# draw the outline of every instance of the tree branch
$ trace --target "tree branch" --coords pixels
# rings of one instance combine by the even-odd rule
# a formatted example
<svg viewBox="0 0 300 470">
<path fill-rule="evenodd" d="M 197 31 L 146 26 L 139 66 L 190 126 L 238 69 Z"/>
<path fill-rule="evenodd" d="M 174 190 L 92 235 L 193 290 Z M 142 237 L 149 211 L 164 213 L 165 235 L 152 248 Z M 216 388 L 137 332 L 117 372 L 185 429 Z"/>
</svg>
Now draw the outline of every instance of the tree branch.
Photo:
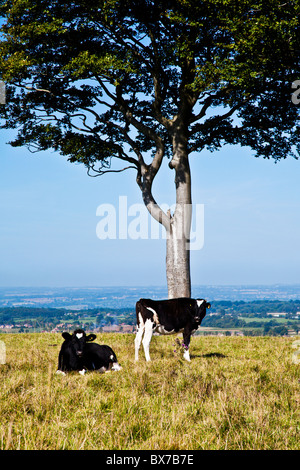
<svg viewBox="0 0 300 470">
<path fill-rule="evenodd" d="M 226 120 L 229 116 L 230 118 L 234 113 L 236 111 L 240 108 L 241 104 L 242 103 L 239 103 L 231 108 L 229 111 L 222 115 L 218 115 L 211 118 L 210 119 L 210 128 L 214 127 L 222 121 Z M 194 126 L 195 127 L 191 129 L 188 136 L 192 136 L 196 134 L 201 128 L 205 128 L 205 124 L 206 123 L 202 124 L 199 123 Z M 190 151 L 191 152 L 196 150 L 196 148 L 191 148 Z M 203 115 L 202 118 L 205 114 L 205 111 Z M 199 115 L 199 117 L 201 113 L 200 111 Z"/>
<path fill-rule="evenodd" d="M 149 178 L 147 174 L 142 175 L 141 171 L 139 170 L 136 178 L 138 186 L 140 187 L 144 204 L 152 217 L 158 222 L 164 226 L 167 231 L 169 231 L 171 226 L 171 220 L 168 216 L 160 207 L 157 203 L 152 194 L 152 186 L 153 178 Z"/>
<path fill-rule="evenodd" d="M 92 166 L 88 167 L 87 172 L 88 176 L 92 177 L 96 177 L 101 176 L 107 173 L 119 173 L 124 171 L 128 169 L 138 169 L 134 166 L 128 166 L 118 170 L 113 170 L 109 168 L 104 170 L 105 169 L 95 169 L 95 165 L 90 165 Z M 95 172 L 96 174 L 93 175 L 91 174 L 90 173 L 91 170 Z"/>
<path fill-rule="evenodd" d="M 209 95 L 205 100 L 200 112 L 196 115 L 192 115 L 192 117 L 190 120 L 190 122 L 191 124 L 199 120 L 203 117 L 205 116 L 207 110 L 210 106 L 212 104 L 213 100 L 217 95 Z"/>
</svg>

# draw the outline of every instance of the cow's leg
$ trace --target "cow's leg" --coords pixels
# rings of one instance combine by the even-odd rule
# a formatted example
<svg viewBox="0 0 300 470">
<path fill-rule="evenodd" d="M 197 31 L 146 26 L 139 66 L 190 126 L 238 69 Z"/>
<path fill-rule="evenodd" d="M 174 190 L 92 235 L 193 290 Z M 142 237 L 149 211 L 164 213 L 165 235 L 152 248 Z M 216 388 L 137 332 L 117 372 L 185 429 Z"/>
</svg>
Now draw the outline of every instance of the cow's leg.
<svg viewBox="0 0 300 470">
<path fill-rule="evenodd" d="M 137 331 L 135 339 L 135 360 L 138 361 L 139 348 L 140 348 L 141 343 L 145 327 L 145 325 L 142 319 L 140 319 L 140 321 L 137 327 Z"/>
<path fill-rule="evenodd" d="M 146 361 L 150 361 L 151 359 L 150 360 L 149 348 L 153 332 L 153 325 L 154 323 L 149 319 L 147 319 L 145 323 L 145 332 L 143 340 L 143 344 L 145 355 Z"/>
<path fill-rule="evenodd" d="M 190 361 L 190 357 L 189 350 L 190 340 L 191 336 L 190 331 L 184 330 L 183 335 L 183 339 L 184 349 L 183 358 L 188 361 Z"/>
<path fill-rule="evenodd" d="M 189 348 L 185 349 L 183 356 L 184 359 L 188 361 L 190 361 L 190 359 Z"/>
</svg>

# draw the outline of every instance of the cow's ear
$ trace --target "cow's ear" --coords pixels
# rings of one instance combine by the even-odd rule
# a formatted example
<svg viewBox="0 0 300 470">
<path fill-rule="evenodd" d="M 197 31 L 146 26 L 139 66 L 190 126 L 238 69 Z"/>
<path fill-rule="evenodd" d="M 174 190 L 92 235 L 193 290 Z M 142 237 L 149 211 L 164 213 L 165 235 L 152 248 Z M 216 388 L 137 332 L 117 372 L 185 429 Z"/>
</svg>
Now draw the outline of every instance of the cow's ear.
<svg viewBox="0 0 300 470">
<path fill-rule="evenodd" d="M 90 335 L 86 336 L 86 340 L 87 342 L 94 341 L 96 339 L 96 335 L 94 334 L 88 334 Z"/>
<path fill-rule="evenodd" d="M 71 340 L 72 336 L 67 332 L 63 332 L 62 335 L 62 337 L 66 340 Z"/>
<path fill-rule="evenodd" d="M 211 304 L 208 302 L 206 302 L 206 308 L 209 308 L 207 309 L 211 308 Z"/>
</svg>

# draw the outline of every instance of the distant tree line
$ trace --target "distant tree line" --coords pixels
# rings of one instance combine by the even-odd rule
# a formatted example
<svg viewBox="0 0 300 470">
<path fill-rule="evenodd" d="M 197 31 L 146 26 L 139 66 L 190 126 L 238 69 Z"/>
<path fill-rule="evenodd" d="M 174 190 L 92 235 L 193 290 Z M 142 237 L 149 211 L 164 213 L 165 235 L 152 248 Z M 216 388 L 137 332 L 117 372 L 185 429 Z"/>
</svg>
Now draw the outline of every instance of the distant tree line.
<svg viewBox="0 0 300 470">
<path fill-rule="evenodd" d="M 135 324 L 135 316 L 132 309 L 125 308 L 115 309 L 102 308 L 75 310 L 59 308 L 27 307 L 0 307 L 0 325 L 8 324 L 13 325 L 19 323 L 31 322 L 35 325 L 43 326 L 51 324 L 54 326 L 59 323 L 65 323 L 72 322 L 77 325 L 85 323 L 90 326 L 92 325 L 98 327 L 115 324 L 122 323 L 131 325 Z"/>
<path fill-rule="evenodd" d="M 291 314 L 296 314 L 300 309 L 300 300 L 278 301 L 280 300 L 266 300 L 244 301 L 231 301 L 224 300 L 220 301 L 215 301 L 211 302 L 212 307 L 210 313 L 230 313 L 234 315 L 239 315 L 252 317 L 255 315 L 264 316 L 271 312 L 277 312 Z"/>
<path fill-rule="evenodd" d="M 211 307 L 202 323 L 203 326 L 227 329 L 246 329 L 245 334 L 286 335 L 290 327 L 300 331 L 300 317 L 295 314 L 300 311 L 300 300 L 282 301 L 261 300 L 251 301 L 229 301 L 211 301 Z M 0 307 L 0 325 L 21 325 L 22 331 L 24 331 L 23 325 L 27 322 L 36 327 L 49 329 L 59 324 L 71 324 L 75 327 L 82 325 L 87 329 L 100 328 L 104 326 L 122 323 L 132 325 L 136 324 L 135 308 L 98 308 L 77 310 L 62 308 L 26 307 Z M 286 313 L 286 320 L 284 324 L 267 314 L 272 312 Z M 253 321 L 246 321 L 245 318 L 253 318 Z M 299 319 L 298 323 L 295 318 Z"/>
<path fill-rule="evenodd" d="M 214 327 L 230 329 L 245 329 L 243 334 L 250 335 L 255 335 L 260 334 L 264 335 L 281 336 L 288 334 L 289 329 L 300 330 L 300 317 L 296 316 L 300 309 L 300 300 L 281 301 L 275 300 L 257 300 L 248 302 L 244 301 L 220 301 L 212 302 L 212 307 L 210 311 L 210 315 L 206 316 L 203 322 L 203 326 L 210 327 Z M 271 313 L 285 313 L 286 322 L 284 324 L 268 314 Z M 253 318 L 253 321 L 245 321 L 245 318 Z M 264 320 L 268 317 L 269 321 Z M 295 318 L 299 319 L 298 323 Z"/>
</svg>

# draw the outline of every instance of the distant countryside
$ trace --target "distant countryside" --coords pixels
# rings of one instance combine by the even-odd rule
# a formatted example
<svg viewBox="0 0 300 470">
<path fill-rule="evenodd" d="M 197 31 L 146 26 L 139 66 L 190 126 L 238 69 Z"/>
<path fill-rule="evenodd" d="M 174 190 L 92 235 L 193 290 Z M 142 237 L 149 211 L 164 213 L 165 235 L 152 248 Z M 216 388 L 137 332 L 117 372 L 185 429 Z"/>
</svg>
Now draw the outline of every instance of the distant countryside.
<svg viewBox="0 0 300 470">
<path fill-rule="evenodd" d="M 165 298 L 166 294 L 162 289 L 153 287 L 149 288 L 132 288 L 117 287 L 113 288 L 59 289 L 1 288 L 0 293 L 0 332 L 4 333 L 43 332 L 60 332 L 80 327 L 90 331 L 105 333 L 134 333 L 136 321 L 135 314 L 135 303 L 140 297 Z M 250 288 L 208 287 L 206 286 L 195 293 L 195 297 L 208 299 L 212 305 L 201 325 L 197 335 L 278 336 L 295 336 L 300 334 L 300 299 L 291 299 L 292 294 L 277 286 L 268 289 L 258 286 Z M 265 298 L 261 300 L 263 289 Z M 201 297 L 200 291 L 206 294 Z"/>
</svg>

